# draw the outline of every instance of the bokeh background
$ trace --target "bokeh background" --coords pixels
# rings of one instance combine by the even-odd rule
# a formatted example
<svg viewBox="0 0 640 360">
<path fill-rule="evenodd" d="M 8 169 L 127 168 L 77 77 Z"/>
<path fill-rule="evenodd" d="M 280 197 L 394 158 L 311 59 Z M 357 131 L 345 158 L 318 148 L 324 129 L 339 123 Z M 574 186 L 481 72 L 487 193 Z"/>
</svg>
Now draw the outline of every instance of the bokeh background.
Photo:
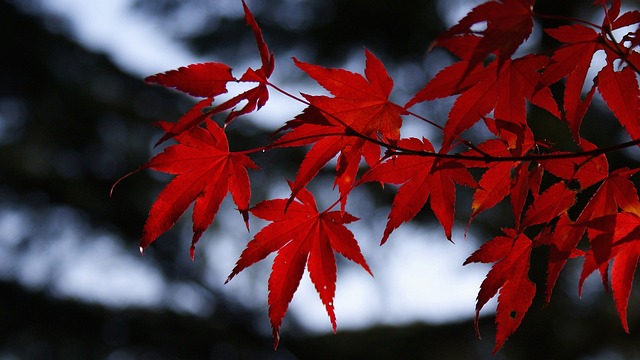
<svg viewBox="0 0 640 360">
<path fill-rule="evenodd" d="M 199 61 L 224 61 L 239 72 L 259 62 L 251 30 L 245 26 L 240 0 L 111 0 L 102 2 L 74 0 L 0 0 L 0 245 L 0 359 L 324 359 L 328 358 L 371 359 L 640 359 L 640 310 L 638 295 L 632 292 L 629 315 L 631 336 L 622 330 L 612 301 L 594 276 L 588 280 L 581 299 L 576 295 L 580 261 L 571 262 L 558 283 L 551 304 L 544 308 L 537 298 L 519 330 L 493 358 L 493 303 L 487 304 L 480 321 L 482 340 L 477 339 L 473 325 L 475 295 L 489 267 L 461 264 L 474 249 L 510 223 L 508 204 L 477 217 L 465 238 L 463 232 L 469 215 L 470 191 L 460 188 L 454 244 L 449 243 L 428 209 L 394 233 L 386 245 L 378 246 L 393 193 L 366 186 L 352 196 L 349 211 L 364 220 L 351 227 L 376 278 L 372 278 L 354 264 L 340 260 L 335 304 L 339 331 L 334 336 L 324 310 L 306 275 L 284 322 L 280 349 L 272 351 L 266 300 L 271 257 L 222 286 L 244 246 L 263 224 L 252 220 L 250 234 L 228 200 L 200 242 L 193 263 L 189 258 L 190 227 L 189 216 L 139 256 L 137 242 L 149 208 L 169 177 L 142 171 L 119 184 L 110 198 L 110 187 L 120 177 L 147 161 L 157 150 L 152 146 L 162 134 L 150 124 L 157 120 L 176 120 L 194 101 L 175 92 L 143 84 L 143 77 Z M 435 36 L 458 20 L 480 1 L 454 0 L 273 0 L 247 2 L 261 26 L 267 42 L 277 59 L 273 81 L 291 92 L 322 92 L 291 64 L 290 58 L 362 72 L 366 47 L 384 62 L 396 85 L 393 95 L 401 104 L 453 59 L 443 51 L 426 52 Z M 256 114 L 235 121 L 229 128 L 230 141 L 237 150 L 265 144 L 271 132 L 302 110 L 302 106 L 274 93 L 268 105 Z M 286 178 L 293 179 L 304 152 L 277 150 L 252 157 L 263 170 L 250 173 L 254 189 L 252 201 L 287 196 Z M 597 98 L 582 127 L 586 138 L 603 147 L 627 139 Z M 579 0 L 537 2 L 536 12 L 599 20 L 598 8 Z M 565 125 L 533 110 L 529 121 L 542 139 L 561 143 L 570 137 Z M 538 23 L 524 50 L 541 51 L 555 44 L 540 30 L 542 26 L 560 26 L 561 20 Z M 318 198 L 334 199 L 330 167 L 309 186 Z M 452 99 L 420 106 L 416 111 L 442 123 Z M 544 283 L 544 248 L 535 252 L 531 276 L 540 288 Z M 612 164 L 637 166 L 640 157 L 636 149 L 611 155 Z M 438 134 L 408 120 L 402 135 L 425 135 L 438 142 Z M 622 1 L 626 11 L 638 7 L 638 1 Z"/>
</svg>

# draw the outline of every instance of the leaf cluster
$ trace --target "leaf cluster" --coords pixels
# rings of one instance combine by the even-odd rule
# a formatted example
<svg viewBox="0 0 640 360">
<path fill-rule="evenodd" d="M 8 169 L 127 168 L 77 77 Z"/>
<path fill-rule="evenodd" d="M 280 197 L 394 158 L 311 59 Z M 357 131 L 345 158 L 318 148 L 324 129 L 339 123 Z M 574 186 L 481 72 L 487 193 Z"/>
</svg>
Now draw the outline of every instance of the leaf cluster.
<svg viewBox="0 0 640 360">
<path fill-rule="evenodd" d="M 364 183 L 396 184 L 393 202 L 381 242 L 385 242 L 396 228 L 411 220 L 428 205 L 451 241 L 458 185 L 473 189 L 470 220 L 506 200 L 511 206 L 514 224 L 486 242 L 465 261 L 494 264 L 480 287 L 476 308 L 477 315 L 490 299 L 498 295 L 495 353 L 519 326 L 538 291 L 529 277 L 532 248 L 549 248 L 545 297 L 548 303 L 559 274 L 569 259 L 584 258 L 579 287 L 591 273 L 598 271 L 606 288 L 610 288 L 624 329 L 628 331 L 626 313 L 635 270 L 640 256 L 640 201 L 631 178 L 640 168 L 610 168 L 608 156 L 611 152 L 640 144 L 640 52 L 640 10 L 621 12 L 622 0 L 595 1 L 602 10 L 602 22 L 598 24 L 578 19 L 565 19 L 571 24 L 543 30 L 560 44 L 546 53 L 514 55 L 532 32 L 535 18 L 547 17 L 534 12 L 535 0 L 493 0 L 479 5 L 432 43 L 449 51 L 459 60 L 439 72 L 404 105 L 390 101 L 394 83 L 380 59 L 365 49 L 365 66 L 362 74 L 338 68 L 327 68 L 293 58 L 294 64 L 327 91 L 327 95 L 291 94 L 269 81 L 275 67 L 274 55 L 269 51 L 257 22 L 244 2 L 245 19 L 255 37 L 262 66 L 256 70 L 249 68 L 237 79 L 228 65 L 214 62 L 195 64 L 148 77 L 145 81 L 174 89 L 202 99 L 176 122 L 159 124 L 165 134 L 158 142 L 176 141 L 141 167 L 176 175 L 156 199 L 143 230 L 141 250 L 173 226 L 190 204 L 194 202 L 192 256 L 198 239 L 214 219 L 221 202 L 229 192 L 246 223 L 250 215 L 270 222 L 248 243 L 227 280 L 272 253 L 276 253 L 268 285 L 269 315 L 277 348 L 283 318 L 306 267 L 335 330 L 334 298 L 337 272 L 335 251 L 371 273 L 353 233 L 345 226 L 359 220 L 345 210 L 350 194 Z M 307 107 L 278 130 L 272 143 L 240 151 L 230 151 L 225 132 L 227 125 L 239 117 L 258 110 L 267 103 L 270 91 L 280 92 Z M 308 149 L 290 186 L 290 198 L 264 200 L 251 207 L 249 169 L 256 170 L 251 154 L 290 147 Z M 597 91 L 631 140 L 602 149 L 583 138 L 580 125 Z M 545 111 L 551 118 L 568 125 L 577 151 L 566 153 L 539 139 L 527 122 L 532 106 Z M 307 186 L 336 157 L 334 184 L 339 196 L 328 209 L 320 210 Z M 456 97 L 443 125 L 413 111 L 416 105 L 449 97 Z M 443 139 L 436 147 L 431 139 L 404 137 L 400 134 L 406 119 L 415 119 L 438 131 Z M 254 87 L 219 103 L 215 100 L 227 91 L 228 83 L 250 83 Z M 465 138 L 469 128 L 481 126 L 492 135 L 476 145 Z M 592 83 L 587 83 L 593 57 L 600 50 L 607 59 Z M 588 189 L 593 194 L 584 206 L 576 201 L 577 195 Z M 220 113 L 228 113 L 222 127 L 210 119 Z M 551 92 L 553 86 L 563 88 L 559 98 Z"/>
</svg>

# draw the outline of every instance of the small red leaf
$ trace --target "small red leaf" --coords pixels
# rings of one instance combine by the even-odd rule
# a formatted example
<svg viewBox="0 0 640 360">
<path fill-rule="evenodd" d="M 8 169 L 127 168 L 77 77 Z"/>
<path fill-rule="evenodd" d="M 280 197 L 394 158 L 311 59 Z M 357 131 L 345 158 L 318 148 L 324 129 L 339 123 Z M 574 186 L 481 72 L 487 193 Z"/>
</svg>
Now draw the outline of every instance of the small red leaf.
<svg viewBox="0 0 640 360">
<path fill-rule="evenodd" d="M 482 176 L 479 182 L 479 186 L 474 193 L 472 205 L 472 210 L 471 219 L 483 211 L 493 207 L 505 198 L 510 193 L 511 185 L 511 172 L 513 164 L 505 162 L 497 163 L 487 169 L 487 170 Z"/>
<path fill-rule="evenodd" d="M 585 189 L 601 181 L 609 176 L 609 166 L 606 156 L 603 154 L 596 156 L 586 156 L 566 158 L 559 158 L 539 161 L 546 171 L 564 180 L 577 180 L 580 184 L 581 189 Z M 589 151 L 597 149 L 596 146 L 583 139 L 581 145 L 583 151 Z M 561 151 L 553 154 L 563 154 Z"/>
<path fill-rule="evenodd" d="M 533 28 L 533 5 L 536 0 L 502 0 L 500 1 L 489 1 L 476 7 L 455 25 L 446 32 L 440 35 L 437 40 L 447 39 L 461 35 L 478 33 L 472 27 L 479 23 L 486 23 L 486 29 L 480 32 L 483 36 L 476 46 L 469 60 L 470 69 L 481 62 L 490 54 L 497 53 L 500 63 L 510 58 L 515 51 L 529 36 Z"/>
<path fill-rule="evenodd" d="M 558 182 L 547 189 L 537 197 L 534 200 L 526 212 L 521 227 L 526 228 L 533 225 L 549 222 L 570 208 L 576 202 L 575 191 L 571 190 L 562 182 Z"/>
<path fill-rule="evenodd" d="M 498 64 L 495 60 L 485 67 L 478 66 L 472 68 L 465 76 L 465 60 L 444 69 L 406 104 L 407 108 L 417 103 L 447 96 L 459 95 L 450 111 L 449 116 L 444 128 L 444 139 L 442 147 L 446 151 L 461 134 L 472 126 L 493 110 L 495 118 L 515 124 L 515 128 L 520 127 L 522 132 L 526 133 L 526 100 L 548 111 L 555 116 L 561 117 L 549 87 L 540 87 L 540 69 L 544 68 L 548 61 L 546 57 L 533 55 L 513 60 L 505 60 L 499 69 Z M 465 80 L 460 81 L 461 77 Z"/>
<path fill-rule="evenodd" d="M 224 64 L 213 62 L 193 64 L 173 70 L 147 77 L 144 81 L 151 84 L 156 84 L 177 89 L 190 95 L 197 97 L 206 97 L 211 98 L 227 92 L 226 86 L 228 82 L 237 80 L 231 75 L 231 68 Z"/>
<path fill-rule="evenodd" d="M 245 21 L 252 29 L 258 48 L 262 63 L 262 67 L 258 70 L 256 72 L 259 78 L 265 80 L 270 77 L 274 69 L 274 57 L 272 53 L 270 53 L 263 37 L 262 32 L 253 15 L 244 0 L 242 2 L 245 15 Z"/>
<path fill-rule="evenodd" d="M 585 98 L 581 98 L 582 90 L 591 62 L 592 56 L 601 46 L 598 42 L 598 33 L 591 28 L 578 24 L 574 24 L 552 29 L 545 29 L 545 33 L 566 44 L 555 50 L 549 64 L 544 70 L 541 81 L 542 85 L 548 86 L 566 77 L 566 84 L 564 90 L 564 118 L 568 123 L 575 141 L 579 143 L 581 138 L 579 130 L 584 116 L 595 92 L 595 86 L 591 86 Z"/>
</svg>

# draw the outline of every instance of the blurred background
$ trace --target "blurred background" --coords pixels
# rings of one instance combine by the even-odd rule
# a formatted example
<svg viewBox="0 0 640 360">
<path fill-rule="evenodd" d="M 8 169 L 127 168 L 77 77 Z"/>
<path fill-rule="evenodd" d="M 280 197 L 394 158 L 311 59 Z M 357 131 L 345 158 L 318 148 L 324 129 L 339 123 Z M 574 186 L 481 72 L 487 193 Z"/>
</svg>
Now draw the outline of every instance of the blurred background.
<svg viewBox="0 0 640 360">
<path fill-rule="evenodd" d="M 476 218 L 465 238 L 463 233 L 469 214 L 471 192 L 459 187 L 455 244 L 449 243 L 428 209 L 395 232 L 383 247 L 379 245 L 393 193 L 371 186 L 353 193 L 348 211 L 364 220 L 351 227 L 376 278 L 340 258 L 335 304 L 339 331 L 334 336 L 321 303 L 306 275 L 284 321 L 281 345 L 274 353 L 267 314 L 267 280 L 273 256 L 247 270 L 222 286 L 244 246 L 263 224 L 253 220 L 249 234 L 231 201 L 226 200 L 213 225 L 199 242 L 194 263 L 187 255 L 191 236 L 189 215 L 139 256 L 137 243 L 150 205 L 170 177 L 143 171 L 121 182 L 109 198 L 110 186 L 121 176 L 143 164 L 158 150 L 152 147 L 162 134 L 150 124 L 157 120 L 175 121 L 194 101 L 175 92 L 143 84 L 143 77 L 199 61 L 226 62 L 240 74 L 248 66 L 260 66 L 253 36 L 245 24 L 240 0 L 114 0 L 95 2 L 76 0 L 0 0 L 0 173 L 0 359 L 314 359 L 337 358 L 362 359 L 639 359 L 640 309 L 637 292 L 632 293 L 629 312 L 630 336 L 621 329 L 612 300 L 595 277 L 589 278 L 581 299 L 576 295 L 580 261 L 570 262 L 560 279 L 550 305 L 544 308 L 538 297 L 519 329 L 494 358 L 490 354 L 494 344 L 493 303 L 486 305 L 480 321 L 481 341 L 473 328 L 475 297 L 489 266 L 461 264 L 483 242 L 498 234 L 500 226 L 509 226 L 510 208 L 505 204 Z M 473 0 L 274 0 L 248 2 L 277 61 L 272 81 L 291 92 L 323 92 L 292 65 L 290 58 L 362 72 L 364 47 L 381 58 L 395 82 L 394 99 L 403 104 L 452 58 L 443 51 L 426 52 L 435 36 L 456 22 L 481 1 Z M 237 120 L 228 128 L 231 146 L 240 150 L 266 144 L 271 133 L 302 110 L 302 106 L 273 93 L 269 104 L 255 115 Z M 304 152 L 277 150 L 252 157 L 263 170 L 251 172 L 253 204 L 268 198 L 288 196 L 285 179 L 293 179 Z M 585 138 L 601 146 L 627 140 L 609 113 L 596 99 L 583 125 Z M 600 23 L 600 9 L 580 0 L 541 1 L 535 5 L 538 13 L 581 17 Z M 532 108 L 530 122 L 541 138 L 560 143 L 570 138 L 565 125 Z M 524 50 L 541 52 L 553 44 L 539 26 L 560 26 L 560 20 L 538 23 Z M 317 198 L 336 199 L 331 190 L 333 172 L 329 167 L 310 186 Z M 416 111 L 442 124 L 452 99 L 419 106 Z M 539 288 L 544 286 L 545 250 L 535 250 L 531 276 Z M 611 154 L 612 165 L 638 166 L 639 152 L 632 150 Z M 438 142 L 437 135 L 408 120 L 402 135 L 424 135 Z M 625 11 L 638 7 L 638 1 L 623 1 Z"/>
</svg>

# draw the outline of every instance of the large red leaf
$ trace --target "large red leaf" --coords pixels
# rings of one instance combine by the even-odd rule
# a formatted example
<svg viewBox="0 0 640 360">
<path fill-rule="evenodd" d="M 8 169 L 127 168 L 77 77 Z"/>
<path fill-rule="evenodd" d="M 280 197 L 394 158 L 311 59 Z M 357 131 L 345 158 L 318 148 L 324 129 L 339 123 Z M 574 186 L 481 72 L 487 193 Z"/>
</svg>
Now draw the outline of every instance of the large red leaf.
<svg viewBox="0 0 640 360">
<path fill-rule="evenodd" d="M 602 154 L 597 156 L 585 156 L 565 158 L 558 158 L 538 161 L 546 171 L 564 180 L 575 180 L 579 182 L 581 189 L 585 189 L 601 181 L 609 176 L 609 167 L 606 155 Z M 582 150 L 589 151 L 597 149 L 596 146 L 583 139 L 582 138 L 581 145 Z M 553 154 L 563 154 L 563 152 L 557 152 Z"/>
<path fill-rule="evenodd" d="M 578 24 L 574 24 L 552 29 L 544 29 L 549 35 L 566 44 L 554 51 L 551 61 L 544 71 L 542 77 L 542 82 L 546 87 L 566 77 L 566 83 L 564 89 L 564 118 L 567 122 L 575 140 L 579 142 L 581 137 L 579 131 L 583 118 L 591 102 L 595 89 L 595 84 L 591 86 L 584 99 L 581 97 L 582 91 L 594 52 L 602 48 L 598 41 L 598 33 L 591 28 Z"/>
<path fill-rule="evenodd" d="M 246 213 L 250 199 L 250 184 L 246 168 L 254 169 L 258 168 L 247 156 L 230 152 L 224 131 L 214 121 L 206 120 L 207 129 L 197 126 L 190 129 L 175 137 L 178 144 L 167 147 L 163 152 L 155 156 L 146 164 L 140 167 L 177 175 L 163 190 L 158 196 L 151 209 L 143 230 L 140 246 L 143 250 L 163 233 L 170 229 L 182 215 L 191 203 L 195 202 L 193 213 L 193 236 L 190 255 L 193 257 L 195 246 L 201 235 L 212 222 L 227 192 L 231 192 L 234 202 L 240 211 Z M 172 125 L 167 123 L 161 123 L 164 128 Z"/>
<path fill-rule="evenodd" d="M 548 87 L 540 87 L 540 77 L 539 70 L 545 67 L 548 60 L 542 56 L 529 56 L 514 60 L 506 60 L 501 68 L 497 69 L 497 61 L 492 62 L 486 67 L 475 67 L 465 76 L 467 67 L 464 60 L 442 70 L 421 90 L 407 103 L 405 107 L 410 107 L 417 103 L 460 94 L 451 109 L 444 131 L 443 149 L 448 150 L 449 146 L 466 130 L 470 128 L 490 112 L 494 111 L 495 118 L 502 121 L 514 123 L 518 126 L 526 128 L 526 100 L 548 111 L 556 116 L 560 117 L 557 105 Z M 465 80 L 459 81 L 463 76 Z"/>
<path fill-rule="evenodd" d="M 484 244 L 465 261 L 465 265 L 472 262 L 495 263 L 482 283 L 478 294 L 476 308 L 476 329 L 477 329 L 479 314 L 484 305 L 500 291 L 496 313 L 496 322 L 497 326 L 496 343 L 493 352 L 496 353 L 502 346 L 506 340 L 518 327 L 532 303 L 536 290 L 535 284 L 530 280 L 528 275 L 530 263 L 530 257 L 532 242 L 526 235 L 519 233 L 512 229 L 504 229 L 505 236 L 498 236 Z"/>
<path fill-rule="evenodd" d="M 306 264 L 311 279 L 325 307 L 335 333 L 336 323 L 333 301 L 335 295 L 336 271 L 335 251 L 364 268 L 367 272 L 371 272 L 352 233 L 343 225 L 359 220 L 347 212 L 333 211 L 318 212 L 314 197 L 308 190 L 302 189 L 298 192 L 297 201 L 291 203 L 286 199 L 279 199 L 263 201 L 250 210 L 253 215 L 272 222 L 259 232 L 247 245 L 228 278 L 227 282 L 244 269 L 261 260 L 273 252 L 277 252 L 268 284 L 269 292 L 268 298 L 270 319 L 274 338 L 274 348 L 278 345 L 280 328 L 285 314 L 302 277 Z"/>
<path fill-rule="evenodd" d="M 378 181 L 384 183 L 401 184 L 394 198 L 392 207 L 381 243 L 385 243 L 391 232 L 403 223 L 414 218 L 430 198 L 430 205 L 436 217 L 443 227 L 447 238 L 451 239 L 454 214 L 455 197 L 456 193 L 454 182 L 474 188 L 478 186 L 464 165 L 456 161 L 438 160 L 431 156 L 413 155 L 401 155 L 387 160 L 374 166 L 360 178 L 362 182 Z M 433 153 L 435 148 L 425 139 L 408 138 L 400 140 L 397 145 L 405 149 Z"/>
<path fill-rule="evenodd" d="M 608 287 L 608 276 L 607 272 L 609 260 L 613 257 L 615 252 L 613 246 L 619 210 L 640 216 L 640 203 L 635 186 L 629 177 L 636 173 L 638 169 L 630 170 L 622 168 L 615 171 L 603 182 L 584 208 L 577 221 L 577 225 L 586 228 L 590 244 L 590 248 L 586 255 L 579 283 L 579 291 L 581 291 L 584 280 L 595 270 L 599 270 L 604 286 Z"/>
<path fill-rule="evenodd" d="M 365 76 L 342 69 L 331 69 L 299 61 L 294 58 L 296 65 L 331 93 L 334 97 L 316 96 L 307 98 L 313 106 L 319 109 L 326 114 L 330 114 L 327 119 L 337 126 L 346 127 L 363 135 L 370 136 L 379 133 L 390 141 L 397 141 L 400 136 L 400 128 L 402 124 L 401 115 L 407 113 L 403 108 L 389 101 L 389 96 L 393 87 L 393 81 L 380 61 L 369 51 L 365 50 L 366 63 Z"/>
<path fill-rule="evenodd" d="M 370 164 L 378 162 L 380 153 L 379 146 L 367 141 L 363 137 L 377 139 L 379 134 L 392 143 L 399 139 L 402 122 L 401 115 L 407 112 L 402 108 L 388 100 L 393 84 L 382 63 L 369 51 L 365 50 L 366 63 L 365 76 L 342 69 L 330 69 L 293 59 L 296 65 L 331 93 L 334 97 L 320 96 L 305 96 L 311 105 L 304 115 L 305 119 L 313 118 L 312 124 L 288 124 L 289 132 L 276 142 L 276 146 L 289 146 L 302 143 L 315 143 L 301 164 L 292 189 L 292 198 L 309 183 L 326 163 L 340 153 L 336 181 L 342 196 L 343 205 L 346 200 L 346 196 L 353 186 L 362 157 Z M 332 136 L 318 136 L 324 134 L 336 134 Z"/>
<path fill-rule="evenodd" d="M 612 58 L 609 61 L 598 74 L 598 89 L 608 106 L 613 112 L 632 139 L 640 139 L 640 92 L 637 79 L 637 73 L 629 66 L 624 67 L 621 71 L 614 71 L 613 67 Z"/>
<path fill-rule="evenodd" d="M 640 256 L 640 217 L 635 214 L 622 212 L 617 215 L 613 249 L 615 256 L 611 266 L 611 284 L 613 295 L 622 325 L 626 332 L 629 332 L 627 317 L 628 302 L 633 284 L 634 277 Z"/>
</svg>

